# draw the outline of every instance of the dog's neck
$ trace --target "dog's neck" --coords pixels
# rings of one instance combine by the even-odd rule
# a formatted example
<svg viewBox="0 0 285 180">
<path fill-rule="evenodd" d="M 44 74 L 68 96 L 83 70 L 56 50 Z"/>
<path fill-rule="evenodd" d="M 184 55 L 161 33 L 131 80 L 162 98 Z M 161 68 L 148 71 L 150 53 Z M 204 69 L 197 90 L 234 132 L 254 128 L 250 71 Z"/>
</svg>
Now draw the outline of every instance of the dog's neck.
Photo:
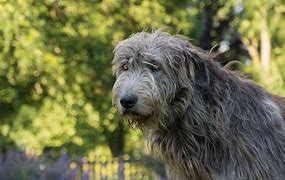
<svg viewBox="0 0 285 180">
<path fill-rule="evenodd" d="M 216 139 L 210 135 L 207 131 L 209 124 L 199 124 L 199 120 L 203 114 L 192 114 L 186 113 L 186 116 L 181 117 L 181 119 L 175 119 L 170 121 L 175 122 L 166 127 L 161 127 L 157 129 L 153 129 L 148 131 L 147 137 L 152 150 L 157 149 L 159 153 L 165 161 L 169 169 L 173 169 L 177 174 L 185 176 L 186 177 L 179 177 L 178 179 L 203 179 L 207 180 L 210 179 L 219 171 L 221 162 L 221 156 L 226 154 L 223 151 L 222 144 L 218 138 Z M 198 119 L 193 119 L 194 116 Z M 176 177 L 172 179 L 177 179 Z M 191 118 L 188 116 L 192 116 Z M 212 167 L 216 167 L 215 169 Z"/>
<path fill-rule="evenodd" d="M 208 142 L 209 140 L 204 137 L 197 135 L 188 132 L 187 127 L 183 127 L 183 125 L 179 126 L 174 126 L 168 129 L 149 130 L 147 135 L 150 146 L 152 151 L 157 150 L 159 154 L 163 159 L 166 163 L 167 169 L 172 169 L 176 174 L 182 177 L 173 177 L 173 179 L 204 179 L 206 180 L 211 179 L 213 173 L 211 165 L 212 165 L 216 162 L 207 159 L 206 152 L 205 148 L 209 148 L 213 145 Z M 217 152 L 217 159 L 223 152 Z M 216 148 L 213 147 L 211 151 L 212 151 Z"/>
</svg>

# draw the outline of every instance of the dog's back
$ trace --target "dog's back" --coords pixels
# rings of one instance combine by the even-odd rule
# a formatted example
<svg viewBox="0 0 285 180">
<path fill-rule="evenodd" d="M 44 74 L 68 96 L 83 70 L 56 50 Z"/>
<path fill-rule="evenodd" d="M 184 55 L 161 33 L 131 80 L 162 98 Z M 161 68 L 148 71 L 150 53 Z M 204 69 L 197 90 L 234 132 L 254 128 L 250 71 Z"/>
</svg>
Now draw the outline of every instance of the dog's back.
<svg viewBox="0 0 285 180">
<path fill-rule="evenodd" d="M 274 102 L 278 105 L 281 111 L 282 115 L 282 116 L 285 122 L 285 97 L 282 97 L 274 95 L 273 94 L 272 98 Z"/>
</svg>

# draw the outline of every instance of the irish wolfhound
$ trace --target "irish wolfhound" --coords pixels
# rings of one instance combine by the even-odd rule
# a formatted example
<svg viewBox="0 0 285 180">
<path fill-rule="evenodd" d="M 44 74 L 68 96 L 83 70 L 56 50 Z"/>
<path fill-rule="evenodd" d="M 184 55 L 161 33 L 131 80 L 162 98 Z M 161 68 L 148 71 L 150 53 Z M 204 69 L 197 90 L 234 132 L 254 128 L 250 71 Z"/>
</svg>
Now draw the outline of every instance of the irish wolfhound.
<svg viewBox="0 0 285 180">
<path fill-rule="evenodd" d="M 152 149 L 157 149 L 166 163 L 168 178 L 175 180 L 206 180 L 210 179 L 221 180 L 285 180 L 285 99 L 272 95 L 251 81 L 245 79 L 221 66 L 208 54 L 190 44 L 187 39 L 180 36 L 174 36 L 158 30 L 153 33 L 140 32 L 134 35 L 118 44 L 114 51 L 114 66 L 117 79 L 113 88 L 113 101 L 120 114 L 126 117 L 130 125 L 141 129 L 146 135 Z"/>
</svg>

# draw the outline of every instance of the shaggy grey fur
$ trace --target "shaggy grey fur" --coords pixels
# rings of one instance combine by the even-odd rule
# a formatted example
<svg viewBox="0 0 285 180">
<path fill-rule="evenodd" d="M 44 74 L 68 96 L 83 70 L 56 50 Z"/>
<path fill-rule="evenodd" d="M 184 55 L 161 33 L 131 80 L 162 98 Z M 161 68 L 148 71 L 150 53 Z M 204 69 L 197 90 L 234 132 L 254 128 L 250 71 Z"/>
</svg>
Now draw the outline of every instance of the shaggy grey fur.
<svg viewBox="0 0 285 180">
<path fill-rule="evenodd" d="M 174 36 L 158 30 L 152 33 L 142 32 L 134 35 L 118 44 L 114 51 L 114 69 L 117 79 L 113 88 L 113 101 L 120 114 L 126 116 L 130 125 L 140 129 L 146 134 L 152 150 L 157 150 L 166 163 L 168 178 L 175 180 L 211 180 L 285 180 L 285 99 L 268 93 L 262 88 L 252 82 L 241 77 L 237 74 L 222 67 L 208 54 L 191 45 L 186 38 L 179 36 Z"/>
</svg>

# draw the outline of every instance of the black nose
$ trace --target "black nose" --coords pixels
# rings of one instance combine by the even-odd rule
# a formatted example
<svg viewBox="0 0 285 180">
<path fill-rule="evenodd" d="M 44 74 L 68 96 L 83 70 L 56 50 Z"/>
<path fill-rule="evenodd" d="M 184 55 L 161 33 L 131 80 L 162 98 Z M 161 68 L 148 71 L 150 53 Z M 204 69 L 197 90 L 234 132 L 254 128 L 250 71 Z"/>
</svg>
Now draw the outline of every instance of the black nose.
<svg viewBox="0 0 285 180">
<path fill-rule="evenodd" d="M 123 108 L 129 109 L 133 107 L 135 106 L 133 105 L 135 105 L 137 101 L 137 97 L 134 95 L 125 95 L 127 96 L 123 96 L 120 100 L 120 102 Z"/>
</svg>

